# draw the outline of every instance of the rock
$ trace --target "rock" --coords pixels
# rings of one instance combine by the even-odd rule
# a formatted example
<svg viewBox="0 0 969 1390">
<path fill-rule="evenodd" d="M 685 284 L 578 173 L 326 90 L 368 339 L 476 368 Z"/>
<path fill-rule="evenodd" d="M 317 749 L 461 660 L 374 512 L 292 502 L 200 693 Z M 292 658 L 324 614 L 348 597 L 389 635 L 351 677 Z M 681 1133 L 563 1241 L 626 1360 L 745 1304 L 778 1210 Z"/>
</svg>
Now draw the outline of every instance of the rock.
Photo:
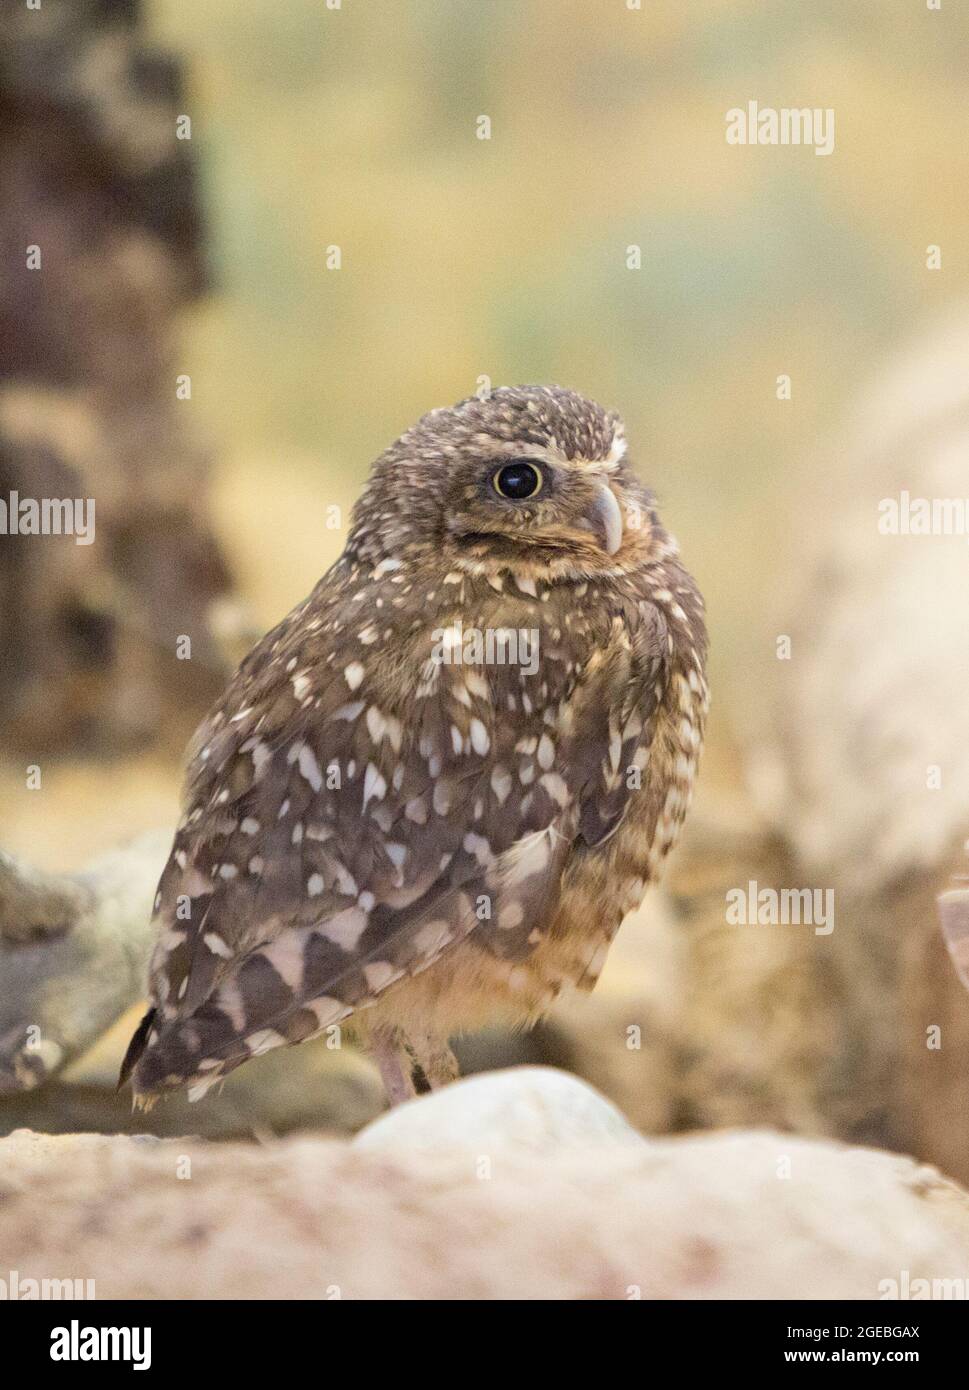
<svg viewBox="0 0 969 1390">
<path fill-rule="evenodd" d="M 308 1137 L 248 1145 L 84 1135 L 53 1137 L 20 1132 L 0 1141 L 0 1252 L 21 1278 L 78 1275 L 94 1279 L 97 1298 L 548 1299 L 805 1298 L 872 1299 L 915 1279 L 969 1279 L 969 1194 L 908 1158 L 769 1132 L 741 1132 L 629 1142 L 606 1118 L 612 1110 L 576 1083 L 531 1070 L 467 1081 L 448 1092 L 415 1100 L 357 1144 Z M 443 1138 L 441 1115 L 465 1116 L 468 1128 Z M 601 1126 L 599 1139 L 579 1133 L 580 1115 Z M 438 1128 L 437 1151 L 413 1140 Z M 472 1115 L 469 1099 L 477 1094 L 490 1121 Z M 536 1116 L 540 1095 L 555 1118 Z"/>
<path fill-rule="evenodd" d="M 0 1093 L 34 1089 L 91 1045 L 142 993 L 154 931 L 150 924 L 152 899 L 168 847 L 169 835 L 153 832 L 101 857 L 82 873 L 69 875 L 41 874 L 0 855 Z"/>
<path fill-rule="evenodd" d="M 642 1145 L 645 1141 L 614 1106 L 590 1086 L 569 1074 L 544 1067 L 524 1067 L 506 1071 L 487 1073 L 465 1079 L 385 1113 L 361 1131 L 353 1142 L 355 1148 L 387 1153 L 436 1153 L 448 1148 L 491 1150 L 498 1138 L 502 1145 L 542 1155 L 573 1146 Z"/>
</svg>

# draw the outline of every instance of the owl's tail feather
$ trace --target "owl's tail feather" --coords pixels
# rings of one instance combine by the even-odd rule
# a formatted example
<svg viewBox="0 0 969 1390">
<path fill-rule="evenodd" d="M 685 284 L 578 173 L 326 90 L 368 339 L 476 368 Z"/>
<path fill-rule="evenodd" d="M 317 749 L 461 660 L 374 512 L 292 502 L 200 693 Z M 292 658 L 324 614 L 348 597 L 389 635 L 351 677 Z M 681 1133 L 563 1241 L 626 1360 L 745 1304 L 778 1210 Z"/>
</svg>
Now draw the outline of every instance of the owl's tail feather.
<svg viewBox="0 0 969 1390">
<path fill-rule="evenodd" d="M 157 1011 L 152 1007 L 144 1015 L 130 1041 L 121 1065 L 117 1088 L 119 1092 L 130 1078 L 138 1062 L 145 1051 Z M 147 1113 L 152 1109 L 158 1098 L 157 1094 L 134 1091 L 132 1098 L 132 1109 Z"/>
<path fill-rule="evenodd" d="M 244 1050 L 241 1055 L 224 1058 L 207 1070 L 197 1070 L 182 1032 L 193 1027 L 192 1020 L 182 1020 L 166 1029 L 158 1029 L 156 1008 L 150 1008 L 141 1021 L 130 1042 L 121 1066 L 118 1084 L 119 1090 L 131 1079 L 133 1090 L 133 1109 L 146 1112 L 151 1110 L 163 1092 L 188 1087 L 189 1101 L 198 1100 L 213 1086 L 244 1061 L 250 1053 Z"/>
<path fill-rule="evenodd" d="M 130 1077 L 133 1070 L 146 1048 L 149 1034 L 156 1016 L 157 1010 L 153 1007 L 148 1010 L 139 1024 L 128 1045 L 120 1070 L 117 1090 L 121 1090 Z"/>
</svg>

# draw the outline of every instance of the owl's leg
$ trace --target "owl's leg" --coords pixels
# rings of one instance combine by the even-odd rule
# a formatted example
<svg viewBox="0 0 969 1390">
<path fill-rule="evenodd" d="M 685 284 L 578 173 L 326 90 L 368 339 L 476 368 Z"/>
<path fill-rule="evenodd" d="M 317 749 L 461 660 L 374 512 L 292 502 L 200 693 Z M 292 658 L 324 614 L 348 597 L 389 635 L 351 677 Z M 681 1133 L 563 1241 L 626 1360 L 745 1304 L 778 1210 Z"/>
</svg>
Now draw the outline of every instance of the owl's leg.
<svg viewBox="0 0 969 1390">
<path fill-rule="evenodd" d="M 416 1094 L 411 1073 L 410 1061 L 403 1049 L 399 1038 L 391 1032 L 376 1028 L 370 1036 L 368 1048 L 372 1057 L 380 1072 L 390 1105 L 395 1106 L 413 1098 Z"/>
<path fill-rule="evenodd" d="M 437 1089 L 460 1078 L 460 1073 L 457 1060 L 446 1040 L 428 1034 L 408 1033 L 408 1047 L 431 1089 Z"/>
</svg>

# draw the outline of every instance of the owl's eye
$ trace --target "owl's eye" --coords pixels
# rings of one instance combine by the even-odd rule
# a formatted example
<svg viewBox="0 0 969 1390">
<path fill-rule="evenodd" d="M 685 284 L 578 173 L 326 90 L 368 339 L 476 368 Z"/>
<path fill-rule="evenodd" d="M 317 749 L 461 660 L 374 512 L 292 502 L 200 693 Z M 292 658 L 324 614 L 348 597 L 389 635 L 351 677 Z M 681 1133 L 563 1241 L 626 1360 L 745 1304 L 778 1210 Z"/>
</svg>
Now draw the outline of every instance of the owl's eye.
<svg viewBox="0 0 969 1390">
<path fill-rule="evenodd" d="M 540 471 L 529 463 L 518 461 L 504 466 L 494 474 L 493 485 L 500 495 L 510 500 L 524 500 L 537 494 L 542 484 L 542 477 Z"/>
</svg>

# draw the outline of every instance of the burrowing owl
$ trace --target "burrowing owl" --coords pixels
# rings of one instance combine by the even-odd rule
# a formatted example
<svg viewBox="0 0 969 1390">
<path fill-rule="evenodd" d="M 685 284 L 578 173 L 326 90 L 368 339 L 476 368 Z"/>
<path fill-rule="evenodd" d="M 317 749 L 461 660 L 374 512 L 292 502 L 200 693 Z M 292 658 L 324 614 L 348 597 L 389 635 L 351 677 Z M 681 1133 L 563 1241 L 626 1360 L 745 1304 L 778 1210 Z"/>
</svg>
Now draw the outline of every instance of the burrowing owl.
<svg viewBox="0 0 969 1390">
<path fill-rule="evenodd" d="M 541 386 L 500 389 L 427 414 L 379 457 L 353 517 L 345 552 L 307 598 L 253 649 L 195 738 L 187 779 L 186 809 L 154 904 L 160 932 L 150 971 L 151 1008 L 131 1043 L 124 1067 L 139 1100 L 187 1084 L 193 1098 L 252 1055 L 312 1037 L 342 1023 L 375 1056 L 392 1103 L 412 1093 L 414 1062 L 433 1086 L 457 1074 L 448 1038 L 489 1021 L 538 1020 L 565 986 L 592 987 L 623 916 L 636 907 L 676 838 L 690 798 L 707 706 L 703 604 L 647 491 L 630 470 L 620 418 L 570 390 Z"/>
</svg>

